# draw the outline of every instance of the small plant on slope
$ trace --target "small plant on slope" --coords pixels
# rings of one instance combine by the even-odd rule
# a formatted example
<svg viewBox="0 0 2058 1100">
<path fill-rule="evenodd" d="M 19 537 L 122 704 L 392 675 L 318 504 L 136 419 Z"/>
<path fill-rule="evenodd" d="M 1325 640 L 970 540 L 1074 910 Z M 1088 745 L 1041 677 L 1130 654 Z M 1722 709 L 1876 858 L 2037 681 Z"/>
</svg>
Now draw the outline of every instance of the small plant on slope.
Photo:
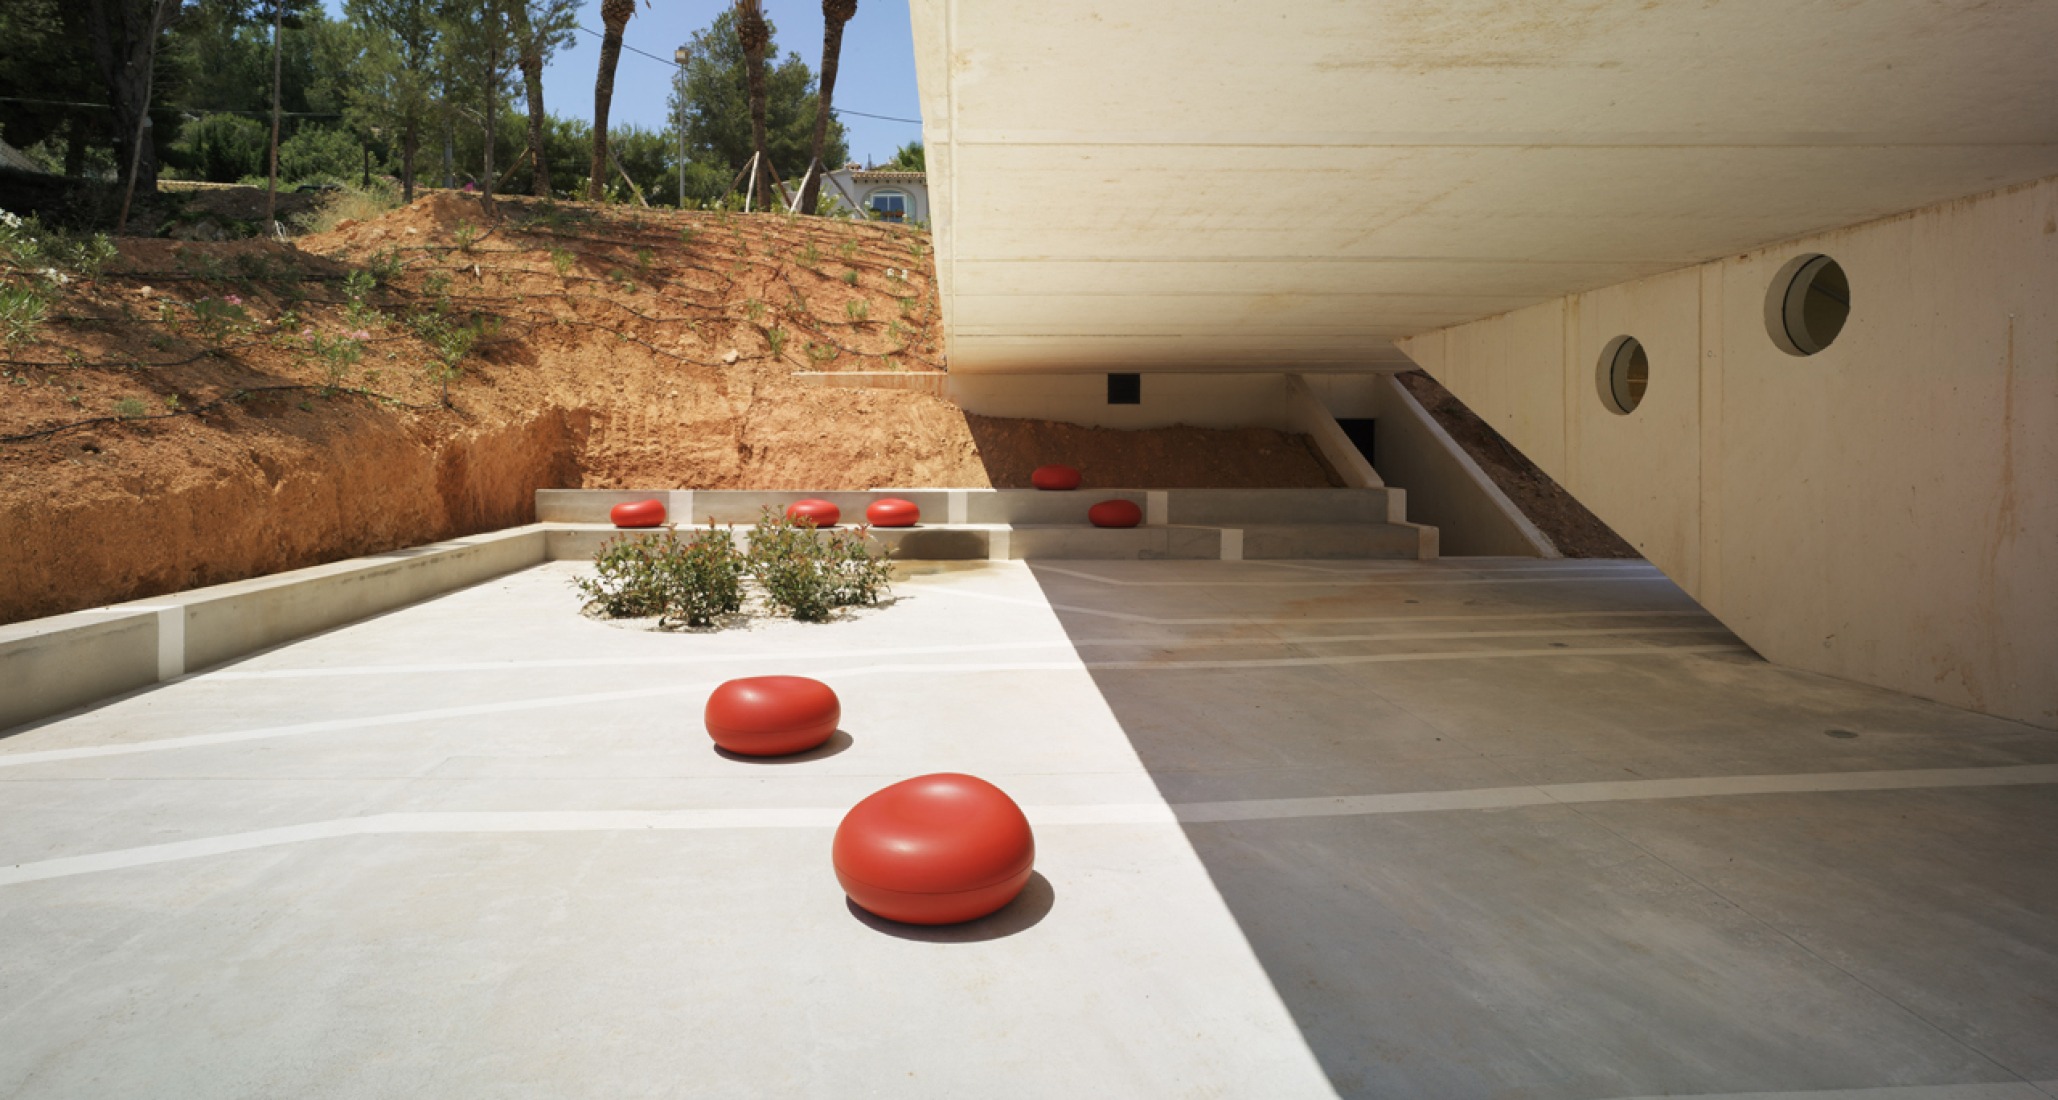
<svg viewBox="0 0 2058 1100">
<path fill-rule="evenodd" d="M 0 343 L 11 345 L 30 341 L 47 314 L 49 300 L 46 290 L 32 282 L 24 282 L 0 284 Z"/>
</svg>

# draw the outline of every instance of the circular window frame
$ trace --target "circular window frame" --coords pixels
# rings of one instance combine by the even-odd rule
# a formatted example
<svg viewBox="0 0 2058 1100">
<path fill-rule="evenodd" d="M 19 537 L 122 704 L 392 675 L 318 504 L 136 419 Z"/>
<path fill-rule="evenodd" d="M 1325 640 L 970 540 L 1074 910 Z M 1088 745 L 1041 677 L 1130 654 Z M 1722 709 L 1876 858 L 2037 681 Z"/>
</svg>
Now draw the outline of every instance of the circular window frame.
<svg viewBox="0 0 2058 1100">
<path fill-rule="evenodd" d="M 1848 270 L 1830 255 L 1818 253 L 1805 253 L 1792 258 L 1782 266 L 1769 285 L 1765 301 L 1765 321 L 1768 334 L 1775 345 L 1788 355 L 1805 358 L 1818 354 L 1835 344 L 1849 324 L 1852 304 L 1847 300 L 1833 330 L 1824 339 L 1809 328 L 1806 318 L 1808 296 L 1826 272 L 1833 268 L 1842 279 L 1847 299 L 1851 297 Z"/>
<path fill-rule="evenodd" d="M 1648 397 L 1650 382 L 1650 357 L 1648 347 L 1632 335 L 1624 334 L 1613 338 L 1604 348 L 1597 363 L 1596 380 L 1598 395 L 1604 408 L 1615 415 L 1628 416 L 1635 412 Z M 1641 351 L 1644 363 L 1644 391 L 1633 398 L 1629 396 L 1627 371 L 1633 362 L 1635 353 Z M 1618 379 L 1618 369 L 1625 375 Z"/>
</svg>

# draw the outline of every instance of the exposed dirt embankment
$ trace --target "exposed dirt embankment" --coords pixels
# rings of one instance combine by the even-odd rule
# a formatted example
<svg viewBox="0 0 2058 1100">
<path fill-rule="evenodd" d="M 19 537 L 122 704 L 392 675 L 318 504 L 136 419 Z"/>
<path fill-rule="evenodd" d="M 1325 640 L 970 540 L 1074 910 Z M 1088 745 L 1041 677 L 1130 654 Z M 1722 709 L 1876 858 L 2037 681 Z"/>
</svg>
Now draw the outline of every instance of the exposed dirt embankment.
<svg viewBox="0 0 2058 1100">
<path fill-rule="evenodd" d="M 576 433 L 562 412 L 552 411 L 519 421 L 428 439 L 374 417 L 346 417 L 316 440 L 271 439 L 237 452 L 235 443 L 221 439 L 187 449 L 192 464 L 126 463 L 101 451 L 79 450 L 65 471 L 66 491 L 46 497 L 10 492 L 0 507 L 8 537 L 0 556 L 10 620 L 265 574 L 529 521 L 535 489 L 563 484 L 576 475 Z"/>
<path fill-rule="evenodd" d="M 1422 371 L 1408 371 L 1396 377 L 1509 498 L 1567 558 L 1635 558 L 1641 555 L 1628 543 L 1434 379 Z"/>
<path fill-rule="evenodd" d="M 1023 485 L 1035 464 L 1067 460 L 1098 485 L 1322 485 L 1333 478 L 1303 440 L 1273 432 L 1116 431 L 970 418 L 948 402 L 915 393 L 799 386 L 797 370 L 941 370 L 941 341 L 926 233 L 877 225 L 505 201 L 490 215 L 473 199 L 439 193 L 379 219 L 294 243 L 126 241 L 107 269 L 50 288 L 44 319 L 0 351 L 0 621 L 20 620 L 529 522 L 537 487 L 842 488 Z M 0 267 L 0 281 L 29 286 L 35 277 Z"/>
</svg>

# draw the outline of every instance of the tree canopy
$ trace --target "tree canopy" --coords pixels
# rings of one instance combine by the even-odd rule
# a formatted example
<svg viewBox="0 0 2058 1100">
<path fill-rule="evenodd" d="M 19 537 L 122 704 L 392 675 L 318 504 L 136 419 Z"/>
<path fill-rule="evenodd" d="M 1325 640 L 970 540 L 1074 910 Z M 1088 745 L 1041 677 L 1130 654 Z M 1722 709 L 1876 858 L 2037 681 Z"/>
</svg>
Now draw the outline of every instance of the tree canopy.
<svg viewBox="0 0 2058 1100">
<path fill-rule="evenodd" d="M 172 175 L 221 182 L 247 181 L 265 174 L 270 143 L 272 14 L 281 12 L 281 183 L 350 182 L 369 171 L 402 179 L 582 195 L 594 144 L 590 124 L 548 114 L 539 95 L 542 64 L 573 32 L 583 0 L 343 0 L 336 18 L 323 0 L 0 0 L 0 96 L 12 97 L 0 115 L 0 136 L 68 175 L 122 176 L 143 109 L 148 112 L 139 189 L 153 188 L 158 162 Z M 720 199 L 752 151 L 748 82 L 732 9 L 726 7 L 686 45 L 686 63 L 669 99 L 671 126 L 662 132 L 620 127 L 613 157 L 652 202 L 679 202 L 681 176 L 688 204 Z M 819 93 L 816 74 L 795 52 L 781 54 L 770 23 L 765 76 L 767 147 L 773 164 L 789 187 L 797 186 L 811 158 Z M 836 167 L 849 158 L 846 129 L 832 118 L 827 127 L 823 163 Z M 524 148 L 541 145 L 542 157 L 494 179 Z M 134 57 L 154 57 L 146 107 Z M 603 188 L 628 197 L 620 178 L 609 178 Z"/>
<path fill-rule="evenodd" d="M 683 79 L 670 98 L 673 124 L 684 123 L 688 160 L 702 171 L 688 173 L 688 199 L 715 199 L 752 156 L 751 125 L 743 51 L 737 41 L 733 13 L 725 9 L 708 28 L 694 33 L 688 44 Z M 817 94 L 814 72 L 793 52 L 772 65 L 770 58 L 777 56 L 776 26 L 771 26 L 773 45 L 767 49 L 767 149 L 773 165 L 790 186 L 797 185 L 811 158 Z M 832 120 L 824 153 L 824 164 L 838 167 L 849 155 L 843 124 Z M 721 178 L 710 193 L 695 194 L 695 178 L 705 181 Z"/>
<path fill-rule="evenodd" d="M 926 172 L 924 144 L 918 140 L 899 147 L 892 161 L 880 167 L 889 170 Z"/>
</svg>

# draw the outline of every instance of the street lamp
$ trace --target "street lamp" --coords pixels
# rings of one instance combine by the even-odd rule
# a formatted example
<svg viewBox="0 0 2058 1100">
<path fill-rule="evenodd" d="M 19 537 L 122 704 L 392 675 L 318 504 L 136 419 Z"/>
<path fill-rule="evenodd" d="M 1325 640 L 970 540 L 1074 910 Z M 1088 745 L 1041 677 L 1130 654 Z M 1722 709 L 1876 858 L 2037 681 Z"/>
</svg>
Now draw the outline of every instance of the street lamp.
<svg viewBox="0 0 2058 1100">
<path fill-rule="evenodd" d="M 688 54 L 686 47 L 680 46 L 675 51 L 676 72 L 674 77 L 678 92 L 675 122 L 678 132 L 678 207 L 683 210 L 685 205 L 686 170 L 686 160 L 684 122 L 685 105 L 684 77 Z"/>
</svg>

